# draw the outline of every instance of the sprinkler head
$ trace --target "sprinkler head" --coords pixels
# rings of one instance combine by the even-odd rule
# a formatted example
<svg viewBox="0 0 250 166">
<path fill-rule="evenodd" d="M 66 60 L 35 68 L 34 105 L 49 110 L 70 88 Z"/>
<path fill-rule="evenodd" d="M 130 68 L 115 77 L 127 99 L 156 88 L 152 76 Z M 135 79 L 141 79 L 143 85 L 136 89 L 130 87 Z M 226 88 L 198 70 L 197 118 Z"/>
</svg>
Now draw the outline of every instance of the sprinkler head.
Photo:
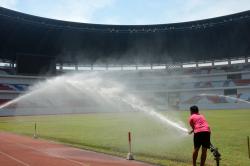
<svg viewBox="0 0 250 166">
<path fill-rule="evenodd" d="M 133 153 L 128 153 L 127 156 L 127 158 L 125 159 L 130 160 L 134 160 L 134 158 L 132 154 Z"/>
<path fill-rule="evenodd" d="M 38 137 L 35 133 L 33 136 L 34 139 L 38 139 Z"/>
</svg>

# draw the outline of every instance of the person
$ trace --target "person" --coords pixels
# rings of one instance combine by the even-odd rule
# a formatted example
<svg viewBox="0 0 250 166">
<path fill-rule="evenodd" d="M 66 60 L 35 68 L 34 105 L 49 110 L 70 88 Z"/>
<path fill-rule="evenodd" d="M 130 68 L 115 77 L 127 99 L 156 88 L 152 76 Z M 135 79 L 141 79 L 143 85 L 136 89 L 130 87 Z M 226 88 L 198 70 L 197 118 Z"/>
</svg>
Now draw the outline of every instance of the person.
<svg viewBox="0 0 250 166">
<path fill-rule="evenodd" d="M 196 166 L 196 162 L 198 155 L 199 150 L 202 145 L 202 150 L 200 166 L 204 166 L 205 164 L 207 153 L 207 149 L 210 148 L 210 134 L 211 132 L 208 123 L 203 115 L 199 114 L 199 108 L 196 106 L 191 106 L 190 108 L 190 112 L 189 123 L 193 130 L 189 131 L 189 134 L 195 133 L 194 134 L 193 140 L 194 144 L 194 148 L 192 157 L 193 161 L 193 166 Z"/>
</svg>

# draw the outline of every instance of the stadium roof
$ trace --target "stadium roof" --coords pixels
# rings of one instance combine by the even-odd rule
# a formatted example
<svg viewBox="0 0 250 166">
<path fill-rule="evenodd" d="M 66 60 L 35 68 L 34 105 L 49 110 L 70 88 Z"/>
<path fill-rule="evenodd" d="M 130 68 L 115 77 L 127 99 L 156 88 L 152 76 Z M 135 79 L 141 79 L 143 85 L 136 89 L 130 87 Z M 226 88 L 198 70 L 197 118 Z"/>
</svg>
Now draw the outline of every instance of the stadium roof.
<svg viewBox="0 0 250 166">
<path fill-rule="evenodd" d="M 93 64 L 154 64 L 205 61 L 246 57 L 250 55 L 250 11 L 241 12 L 241 13 L 203 20 L 189 22 L 169 24 L 149 25 L 109 25 L 91 24 L 62 21 L 34 16 L 18 12 L 0 7 L 0 59 L 7 60 L 15 62 L 20 57 L 25 55 L 50 57 L 55 58 L 57 62 L 70 63 Z"/>
</svg>

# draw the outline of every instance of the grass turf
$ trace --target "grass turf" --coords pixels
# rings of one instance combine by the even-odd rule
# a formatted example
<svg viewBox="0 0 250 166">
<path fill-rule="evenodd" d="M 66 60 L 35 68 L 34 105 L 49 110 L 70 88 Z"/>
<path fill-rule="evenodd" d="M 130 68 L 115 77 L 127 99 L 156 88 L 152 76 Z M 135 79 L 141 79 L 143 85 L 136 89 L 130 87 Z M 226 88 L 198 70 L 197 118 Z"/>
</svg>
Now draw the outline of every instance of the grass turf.
<svg viewBox="0 0 250 166">
<path fill-rule="evenodd" d="M 103 113 L 93 114 L 71 115 L 30 116 L 4 117 L 0 117 L 0 130 L 12 132 L 32 136 L 34 132 L 34 123 L 36 122 L 39 137 L 54 140 L 82 148 L 110 154 L 125 157 L 128 150 L 127 133 L 130 129 L 132 133 L 132 149 L 136 159 L 160 165 L 165 165 L 182 166 L 191 165 L 192 141 L 192 136 L 185 136 L 172 128 L 157 122 L 157 120 L 138 112 L 131 113 Z M 219 148 L 222 158 L 221 165 L 239 165 L 244 166 L 250 165 L 250 159 L 248 158 L 246 136 L 250 135 L 250 110 L 214 110 L 210 111 L 201 111 L 206 117 L 212 129 L 212 143 Z M 164 116 L 180 119 L 187 124 L 187 119 L 190 112 L 163 112 Z M 212 154 L 208 151 L 207 165 L 215 165 Z"/>
</svg>

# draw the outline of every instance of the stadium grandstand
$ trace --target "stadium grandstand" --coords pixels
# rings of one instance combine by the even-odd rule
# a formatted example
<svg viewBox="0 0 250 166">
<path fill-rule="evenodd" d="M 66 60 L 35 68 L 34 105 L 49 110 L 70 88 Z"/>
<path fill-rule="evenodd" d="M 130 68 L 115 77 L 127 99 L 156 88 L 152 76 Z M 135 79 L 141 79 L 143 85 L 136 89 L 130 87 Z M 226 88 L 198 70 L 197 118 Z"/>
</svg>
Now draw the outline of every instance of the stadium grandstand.
<svg viewBox="0 0 250 166">
<path fill-rule="evenodd" d="M 104 25 L 68 22 L 34 16 L 14 11 L 0 7 L 0 85 L 0 104 L 4 104 L 26 92 L 35 83 L 51 77 L 70 72 L 116 71 L 128 86 L 130 92 L 143 94 L 145 101 L 149 101 L 160 110 L 164 110 L 168 107 L 179 109 L 185 109 L 194 104 L 206 109 L 224 109 L 249 108 L 250 94 L 250 11 L 209 19 L 189 22 L 153 25 Z"/>
</svg>

